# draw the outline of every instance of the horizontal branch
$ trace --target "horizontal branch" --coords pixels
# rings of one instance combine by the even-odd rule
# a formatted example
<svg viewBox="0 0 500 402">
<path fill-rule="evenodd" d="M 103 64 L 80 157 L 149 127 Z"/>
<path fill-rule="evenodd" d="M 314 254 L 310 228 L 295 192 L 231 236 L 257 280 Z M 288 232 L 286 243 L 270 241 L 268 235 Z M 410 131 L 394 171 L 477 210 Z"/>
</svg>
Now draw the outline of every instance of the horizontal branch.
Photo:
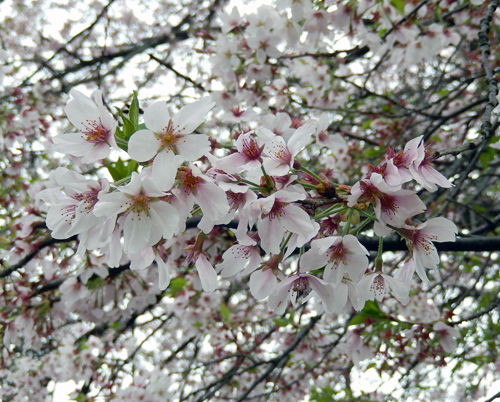
<svg viewBox="0 0 500 402">
<path fill-rule="evenodd" d="M 434 243 L 434 244 L 439 252 L 485 252 L 500 251 L 500 237 L 492 237 L 480 236 L 482 237 L 459 238 L 454 242 L 450 242 Z M 401 240 L 393 238 L 385 238 L 383 242 L 383 251 L 404 251 L 408 250 L 405 242 Z M 379 242 L 378 238 L 371 238 L 362 236 L 358 236 L 358 238 L 363 245 L 370 251 L 377 251 Z"/>
</svg>

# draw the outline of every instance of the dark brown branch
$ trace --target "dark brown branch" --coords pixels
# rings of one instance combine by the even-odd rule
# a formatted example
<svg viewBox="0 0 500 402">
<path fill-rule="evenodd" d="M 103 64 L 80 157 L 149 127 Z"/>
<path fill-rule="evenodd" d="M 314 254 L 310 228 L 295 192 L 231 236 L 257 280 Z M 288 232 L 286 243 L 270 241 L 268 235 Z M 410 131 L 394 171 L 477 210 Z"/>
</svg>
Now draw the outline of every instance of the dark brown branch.
<svg viewBox="0 0 500 402">
<path fill-rule="evenodd" d="M 496 98 L 498 91 L 497 83 L 489 61 L 490 49 L 488 36 L 493 15 L 499 4 L 499 0 L 492 0 L 487 12 L 483 19 L 480 21 L 479 40 L 479 45 L 482 55 L 482 65 L 486 74 L 486 82 L 488 86 L 487 94 L 486 98 L 487 102 L 482 121 L 480 131 L 477 137 L 461 146 L 444 150 L 438 151 L 438 157 L 446 155 L 457 155 L 463 152 L 476 149 L 483 143 L 487 141 L 494 133 L 493 127 L 491 121 L 491 116 L 493 109 L 497 106 L 498 102 Z"/>
<path fill-rule="evenodd" d="M 51 238 L 42 242 L 37 246 L 35 250 L 30 253 L 23 258 L 17 263 L 11 266 L 6 268 L 0 272 L 0 278 L 4 278 L 8 276 L 19 269 L 23 267 L 33 259 L 39 252 L 41 250 L 46 247 L 59 243 L 70 242 L 76 240 L 78 236 L 74 236 L 67 239 L 55 239 Z"/>
</svg>

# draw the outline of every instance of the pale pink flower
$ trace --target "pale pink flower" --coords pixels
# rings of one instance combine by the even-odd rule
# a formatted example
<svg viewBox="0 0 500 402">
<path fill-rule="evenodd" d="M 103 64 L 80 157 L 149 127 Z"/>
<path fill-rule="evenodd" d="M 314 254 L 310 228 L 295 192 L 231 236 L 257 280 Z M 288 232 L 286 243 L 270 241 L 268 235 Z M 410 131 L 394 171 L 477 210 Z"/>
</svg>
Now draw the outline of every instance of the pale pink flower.
<svg viewBox="0 0 500 402">
<path fill-rule="evenodd" d="M 203 213 L 203 217 L 198 225 L 205 233 L 209 233 L 217 221 L 225 217 L 230 209 L 225 191 L 214 183 L 210 178 L 202 174 L 200 170 L 194 165 L 190 167 L 183 167 L 179 173 L 179 182 L 178 187 L 172 189 L 172 193 L 183 203 L 188 210 L 192 209 L 195 203 L 199 205 Z"/>
<path fill-rule="evenodd" d="M 451 242 L 455 241 L 455 235 L 457 232 L 457 228 L 455 224 L 446 218 L 439 217 L 430 219 L 426 222 L 415 226 L 404 225 L 400 232 L 407 240 L 408 247 L 413 253 L 414 266 L 419 276 L 424 283 L 430 283 L 423 267 L 432 269 L 437 268 L 440 261 L 438 253 L 432 242 Z"/>
<path fill-rule="evenodd" d="M 454 338 L 460 338 L 461 336 L 460 332 L 455 328 L 448 326 L 442 322 L 438 321 L 433 325 L 433 329 L 439 334 L 440 338 L 440 343 L 444 351 L 448 353 L 452 353 L 457 347 L 457 342 Z"/>
<path fill-rule="evenodd" d="M 500 141 L 498 142 L 497 142 L 493 144 L 490 145 L 490 147 L 500 150 Z"/>
<path fill-rule="evenodd" d="M 185 161 L 194 161 L 210 151 L 210 143 L 207 136 L 203 134 L 192 134 L 195 129 L 202 123 L 206 115 L 215 105 L 208 96 L 200 100 L 185 106 L 171 119 L 167 104 L 161 101 L 153 103 L 144 111 L 144 121 L 147 128 L 136 132 L 131 136 L 128 145 L 128 154 L 135 160 L 139 162 L 145 162 L 154 158 L 152 166 L 153 179 L 157 182 L 162 190 L 166 191 L 170 189 L 174 183 L 178 167 Z"/>
<path fill-rule="evenodd" d="M 416 156 L 409 168 L 410 172 L 415 180 L 429 191 L 433 192 L 437 190 L 437 185 L 446 188 L 452 187 L 452 183 L 447 179 L 444 176 L 431 166 L 431 162 L 435 160 L 435 153 L 425 147 L 422 140 L 423 136 L 421 136 L 413 140 L 419 140 L 420 142 L 416 148 Z"/>
<path fill-rule="evenodd" d="M 267 142 L 272 140 L 275 135 L 280 136 L 286 141 L 294 134 L 295 130 L 292 126 L 292 120 L 288 114 L 283 112 L 275 114 L 269 114 L 265 115 L 262 119 L 262 124 L 263 128 L 259 132 L 258 136 Z"/>
<path fill-rule="evenodd" d="M 283 176 L 288 174 L 293 165 L 296 156 L 310 141 L 311 137 L 315 130 L 313 125 L 309 124 L 305 124 L 297 129 L 287 142 L 280 136 L 275 136 L 270 142 L 266 143 L 265 152 L 269 157 L 264 160 L 264 167 L 269 175 L 278 176 Z"/>
<path fill-rule="evenodd" d="M 126 216 L 123 226 L 124 244 L 124 250 L 127 255 L 133 255 L 138 253 L 146 247 L 154 245 L 162 238 L 169 239 L 174 235 L 178 225 L 178 217 L 176 209 L 171 205 L 163 200 L 165 194 L 151 177 L 142 177 L 133 171 L 129 185 L 117 187 L 117 191 L 103 195 L 94 208 L 94 214 L 98 217 L 108 216 L 109 217 L 121 214 Z"/>
<path fill-rule="evenodd" d="M 296 273 L 283 280 L 274 288 L 269 297 L 268 302 L 269 308 L 277 314 L 283 314 L 287 306 L 289 298 L 294 308 L 310 299 L 314 294 L 318 295 L 322 301 L 323 307 L 328 313 L 333 313 L 335 309 L 334 289 L 331 285 L 313 275 L 306 273 Z"/>
<path fill-rule="evenodd" d="M 358 331 L 348 331 L 346 335 L 346 342 L 338 346 L 339 352 L 344 353 L 350 357 L 355 365 L 358 365 L 360 361 L 370 358 L 374 357 L 375 351 L 371 347 L 364 343 Z"/>
<path fill-rule="evenodd" d="M 381 302 L 391 289 L 397 299 L 404 305 L 408 304 L 409 300 L 409 289 L 404 283 L 388 275 L 376 272 L 367 275 L 362 278 L 358 284 L 358 288 L 362 291 L 361 296 L 364 296 L 365 300 L 373 300 L 375 299 Z"/>
<path fill-rule="evenodd" d="M 323 277 L 326 281 L 335 287 L 340 284 L 345 274 L 354 282 L 358 282 L 364 274 L 368 266 L 368 252 L 364 246 L 360 244 L 357 238 L 351 234 L 344 236 L 335 236 L 313 240 L 311 244 L 311 249 L 302 255 L 300 262 L 302 267 L 307 267 L 308 270 L 317 269 L 325 266 Z"/>
<path fill-rule="evenodd" d="M 318 145 L 329 148 L 332 152 L 336 153 L 339 149 L 343 149 L 345 153 L 348 148 L 347 144 L 344 138 L 339 134 L 328 134 L 328 128 L 330 124 L 330 117 L 326 114 L 322 114 L 319 119 L 316 126 L 316 141 Z"/>
<path fill-rule="evenodd" d="M 223 253 L 223 262 L 217 265 L 216 268 L 221 271 L 221 276 L 224 278 L 231 277 L 244 270 L 247 274 L 252 272 L 260 266 L 262 260 L 257 242 L 253 240 L 251 244 L 235 244 Z"/>
<path fill-rule="evenodd" d="M 261 156 L 264 146 L 259 144 L 258 139 L 251 133 L 247 133 L 239 136 L 236 142 L 237 152 L 222 158 L 216 162 L 215 166 L 229 174 L 237 173 L 243 170 L 250 170 L 260 168 L 262 161 Z"/>
<path fill-rule="evenodd" d="M 79 174 L 65 168 L 59 167 L 53 172 L 52 177 L 57 187 L 46 189 L 37 194 L 37 198 L 42 199 L 50 205 L 46 221 L 47 226 L 52 232 L 52 237 L 59 239 L 64 239 L 87 231 L 96 226 L 102 227 L 103 220 L 96 217 L 93 213 L 94 207 L 100 196 L 107 193 L 109 185 L 108 181 L 104 179 L 99 182 L 94 180 L 90 180 Z"/>
<path fill-rule="evenodd" d="M 304 194 L 290 192 L 286 190 L 281 190 L 272 194 L 268 197 L 259 199 L 251 205 L 251 226 L 258 217 L 257 225 L 259 236 L 261 240 L 261 246 L 267 253 L 280 254 L 280 244 L 286 231 L 299 234 L 299 243 L 304 244 L 317 234 L 320 226 L 310 218 L 308 214 L 297 205 L 292 204 L 292 202 L 306 198 Z"/>
<path fill-rule="evenodd" d="M 351 189 L 351 194 L 348 198 L 348 206 L 352 207 L 360 200 L 373 203 L 376 216 L 379 220 L 381 224 L 387 224 L 396 227 L 402 227 L 407 219 L 425 211 L 426 206 L 415 193 L 409 190 L 400 190 L 392 192 L 390 187 L 386 184 L 381 175 L 377 173 L 373 173 L 369 179 L 357 182 Z"/>
<path fill-rule="evenodd" d="M 64 109 L 69 120 L 82 133 L 61 134 L 53 138 L 54 145 L 53 149 L 58 152 L 71 155 L 82 158 L 82 162 L 87 163 L 92 163 L 105 158 L 109 155 L 110 149 L 110 145 L 118 150 L 114 135 L 117 124 L 116 122 L 103 104 L 102 95 L 102 91 L 94 91 L 90 99 L 89 98 L 73 88 L 70 93 L 73 98 Z"/>
<path fill-rule="evenodd" d="M 267 29 L 261 26 L 260 26 L 255 29 L 252 29 L 252 35 L 247 39 L 247 43 L 250 48 L 256 51 L 256 58 L 259 64 L 263 64 L 267 61 L 267 57 L 276 58 L 280 56 L 282 52 L 278 50 L 276 46 L 279 44 L 280 38 L 271 32 Z"/>
</svg>

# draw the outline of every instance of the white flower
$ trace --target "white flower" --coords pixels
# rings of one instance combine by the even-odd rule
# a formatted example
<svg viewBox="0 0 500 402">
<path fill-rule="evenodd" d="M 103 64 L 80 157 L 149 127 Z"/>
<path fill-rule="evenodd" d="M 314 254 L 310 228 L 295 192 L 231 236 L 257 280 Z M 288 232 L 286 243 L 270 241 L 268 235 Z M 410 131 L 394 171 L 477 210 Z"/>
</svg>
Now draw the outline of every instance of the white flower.
<svg viewBox="0 0 500 402">
<path fill-rule="evenodd" d="M 72 155 L 78 157 L 82 157 L 82 162 L 87 163 L 92 163 L 105 158 L 109 155 L 110 149 L 110 145 L 118 150 L 114 136 L 117 124 L 103 104 L 101 91 L 94 91 L 90 99 L 89 98 L 73 88 L 70 93 L 73 98 L 64 109 L 69 120 L 82 133 L 65 134 L 61 134 L 53 138 L 54 145 L 53 149 L 58 152 Z"/>
<path fill-rule="evenodd" d="M 277 314 L 283 314 L 287 306 L 288 297 L 294 308 L 310 299 L 315 293 L 319 296 L 322 302 L 324 310 L 332 314 L 335 310 L 334 288 L 331 285 L 313 275 L 306 273 L 298 273 L 290 276 L 277 285 L 270 294 L 268 302 L 269 308 Z"/>
<path fill-rule="evenodd" d="M 294 193 L 284 190 L 280 190 L 266 198 L 259 199 L 251 205 L 252 224 L 258 216 L 259 218 L 257 223 L 259 236 L 261 240 L 261 246 L 267 253 L 280 254 L 280 245 L 286 230 L 299 235 L 298 240 L 299 247 L 304 244 L 317 234 L 319 226 L 316 222 L 312 221 L 308 214 L 297 205 L 292 204 L 292 202 L 305 198 L 305 194 Z"/>
<path fill-rule="evenodd" d="M 265 153 L 271 157 L 264 160 L 264 167 L 268 175 L 279 176 L 287 175 L 293 166 L 295 156 L 309 143 L 312 135 L 315 131 L 313 125 L 309 124 L 305 124 L 297 129 L 287 142 L 280 136 L 276 136 L 265 145 Z"/>
<path fill-rule="evenodd" d="M 108 182 L 105 178 L 100 182 L 94 180 L 90 180 L 77 173 L 64 168 L 60 167 L 51 175 L 58 187 L 45 189 L 36 196 L 51 205 L 48 212 L 46 222 L 47 226 L 52 232 L 52 236 L 57 239 L 63 239 L 68 238 L 74 235 L 83 233 L 97 226 L 98 231 L 103 224 L 103 220 L 98 218 L 93 215 L 93 209 L 98 200 L 98 197 L 108 191 Z"/>
<path fill-rule="evenodd" d="M 365 272 L 368 266 L 368 252 L 365 247 L 361 245 L 355 236 L 351 235 L 342 236 L 335 236 L 314 240 L 311 244 L 311 249 L 301 256 L 301 265 L 310 269 L 317 269 L 325 266 L 324 279 L 335 287 L 339 285 L 343 278 L 345 273 L 355 282 L 359 281 Z"/>
<path fill-rule="evenodd" d="M 149 177 L 144 177 L 141 181 L 141 176 L 134 171 L 129 185 L 118 187 L 117 191 L 102 196 L 94 208 L 94 213 L 97 217 L 125 215 L 125 220 L 123 224 L 124 240 L 124 250 L 126 254 L 131 255 L 137 254 L 146 247 L 151 246 L 158 242 L 161 238 L 170 239 L 174 234 L 178 225 L 178 217 L 176 209 L 162 199 L 165 195 L 158 186 L 154 180 Z"/>
<path fill-rule="evenodd" d="M 388 275 L 380 273 L 372 273 L 362 278 L 358 284 L 358 289 L 360 289 L 362 293 L 361 297 L 365 296 L 365 300 L 371 300 L 376 299 L 380 302 L 389 291 L 392 290 L 396 299 L 400 301 L 404 305 L 408 304 L 409 300 L 409 289 L 404 283 Z"/>
<path fill-rule="evenodd" d="M 456 349 L 457 345 L 457 341 L 455 339 L 461 336 L 459 331 L 455 328 L 450 327 L 443 323 L 444 322 L 439 321 L 433 325 L 433 329 L 440 335 L 440 343 L 444 351 L 448 353 L 452 353 Z"/>
<path fill-rule="evenodd" d="M 197 226 L 206 233 L 210 232 L 217 221 L 225 217 L 229 211 L 230 207 L 224 190 L 218 186 L 206 176 L 193 164 L 190 168 L 186 167 L 182 167 L 179 176 L 179 186 L 173 189 L 172 192 L 178 199 L 182 201 L 188 210 L 191 210 L 196 201 L 204 215 Z"/>
<path fill-rule="evenodd" d="M 455 241 L 455 235 L 457 231 L 456 225 L 448 219 L 441 217 L 433 218 L 417 226 L 406 225 L 401 229 L 401 233 L 407 240 L 408 247 L 413 253 L 413 257 L 414 263 L 410 264 L 407 270 L 416 269 L 417 273 L 424 283 L 429 282 L 425 272 L 424 267 L 433 269 L 436 268 L 440 261 L 438 253 L 433 242 L 451 242 Z"/>
<path fill-rule="evenodd" d="M 203 134 L 192 134 L 195 129 L 202 123 L 206 115 L 216 104 L 207 97 L 185 106 L 171 119 L 166 102 L 161 101 L 153 103 L 144 111 L 144 119 L 147 129 L 139 130 L 131 136 L 128 145 L 128 154 L 135 160 L 139 162 L 145 162 L 154 158 L 152 169 L 153 178 L 159 185 L 162 190 L 167 191 L 173 186 L 178 167 L 185 161 L 194 161 L 210 151 L 210 143 L 207 136 Z"/>
</svg>

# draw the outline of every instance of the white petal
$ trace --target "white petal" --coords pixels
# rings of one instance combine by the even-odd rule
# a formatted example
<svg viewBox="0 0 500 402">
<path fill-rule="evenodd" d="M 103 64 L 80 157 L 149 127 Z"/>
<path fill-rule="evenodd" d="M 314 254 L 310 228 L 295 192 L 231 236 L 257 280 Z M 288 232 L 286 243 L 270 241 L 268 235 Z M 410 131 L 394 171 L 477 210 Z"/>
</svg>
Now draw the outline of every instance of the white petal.
<svg viewBox="0 0 500 402">
<path fill-rule="evenodd" d="M 189 135 L 186 135 L 180 139 L 176 144 L 176 148 L 181 158 L 182 156 L 183 161 L 195 161 L 207 153 L 211 150 L 210 142 L 207 135 L 203 134 L 193 134 Z"/>
<path fill-rule="evenodd" d="M 179 217 L 178 218 L 177 210 L 171 205 L 166 202 L 162 201 L 156 201 L 149 204 L 149 210 L 153 224 L 161 229 L 162 236 L 166 239 L 171 239 L 177 230 Z"/>
<path fill-rule="evenodd" d="M 204 291 L 208 292 L 212 292 L 216 290 L 218 284 L 217 279 L 217 275 L 214 269 L 210 263 L 203 254 L 200 254 L 196 261 L 195 265 L 199 275 L 202 286 Z"/>
<path fill-rule="evenodd" d="M 225 191 L 223 190 L 215 184 L 207 181 L 200 183 L 196 192 L 196 201 L 199 205 L 204 215 L 206 214 L 215 221 L 225 216 L 229 210 L 229 206 Z"/>
<path fill-rule="evenodd" d="M 211 101 L 210 97 L 205 97 L 205 98 L 185 106 L 173 117 L 173 121 L 174 129 L 184 134 L 189 134 L 194 131 L 197 127 L 201 125 L 207 114 L 215 105 L 215 103 Z"/>
<path fill-rule="evenodd" d="M 168 125 L 170 120 L 170 116 L 166 102 L 162 101 L 157 101 L 150 105 L 144 112 L 144 120 L 146 127 L 154 132 L 159 134 L 164 133 L 165 129 Z"/>
<path fill-rule="evenodd" d="M 447 219 L 442 217 L 434 218 L 428 220 L 426 225 L 421 231 L 422 234 L 426 234 L 431 235 L 437 237 L 432 239 L 432 241 L 443 242 L 454 242 L 456 238 L 455 234 L 459 232 L 458 231 L 456 225 L 451 221 Z"/>
<path fill-rule="evenodd" d="M 160 256 L 156 256 L 155 260 L 157 264 L 158 268 L 159 276 L 159 281 L 158 286 L 160 290 L 164 290 L 165 289 L 169 286 L 171 276 L 167 265 Z"/>
<path fill-rule="evenodd" d="M 131 158 L 139 162 L 144 162 L 148 161 L 154 157 L 157 153 L 159 149 L 161 144 L 159 140 L 152 131 L 143 129 L 136 132 L 130 137 L 128 144 L 128 153 Z"/>
<path fill-rule="evenodd" d="M 137 214 L 132 212 L 127 215 L 124 226 L 124 250 L 126 254 L 133 255 L 138 253 L 147 246 L 151 234 L 151 221 L 145 213 Z"/>
<path fill-rule="evenodd" d="M 273 289 L 277 285 L 277 280 L 271 269 L 264 269 L 253 272 L 250 277 L 249 284 L 250 290 L 253 296 L 258 300 L 262 300 L 269 296 Z"/>
<path fill-rule="evenodd" d="M 403 305 L 407 305 L 409 301 L 409 290 L 407 286 L 402 282 L 388 275 L 381 274 L 384 279 L 392 290 L 396 299 L 400 301 Z"/>
<path fill-rule="evenodd" d="M 269 220 L 271 219 L 264 219 L 258 223 L 258 230 L 259 236 L 261 240 L 261 246 L 267 253 L 274 254 L 279 254 L 280 250 L 280 245 L 283 238 L 284 229 L 280 221 L 277 219 Z"/>
<path fill-rule="evenodd" d="M 332 286 L 312 275 L 308 275 L 308 278 L 310 286 L 318 295 L 323 303 L 323 307 L 327 313 L 332 313 L 336 312 L 336 301 L 334 295 L 334 290 Z M 347 291 L 346 294 L 347 297 Z"/>
<path fill-rule="evenodd" d="M 153 179 L 157 182 L 159 186 L 162 191 L 167 191 L 171 189 L 175 181 L 178 167 L 182 164 L 182 159 L 171 151 L 163 150 L 158 153 L 153 162 L 152 168 L 153 174 Z"/>
</svg>

